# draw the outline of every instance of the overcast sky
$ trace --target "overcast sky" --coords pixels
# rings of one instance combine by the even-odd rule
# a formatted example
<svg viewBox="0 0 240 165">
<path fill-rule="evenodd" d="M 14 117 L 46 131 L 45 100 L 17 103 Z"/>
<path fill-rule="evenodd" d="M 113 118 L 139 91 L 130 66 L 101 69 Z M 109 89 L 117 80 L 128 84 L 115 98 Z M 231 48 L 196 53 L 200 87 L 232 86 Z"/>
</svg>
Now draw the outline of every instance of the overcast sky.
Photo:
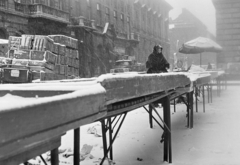
<svg viewBox="0 0 240 165">
<path fill-rule="evenodd" d="M 180 13 L 181 15 L 181 9 L 184 8 L 188 9 L 191 12 L 197 17 L 207 26 L 209 31 L 214 34 L 215 34 L 216 30 L 215 10 L 215 9 L 213 5 L 212 0 L 166 0 L 172 7 L 173 5 L 173 10 L 171 10 L 169 14 L 174 20 Z"/>
</svg>

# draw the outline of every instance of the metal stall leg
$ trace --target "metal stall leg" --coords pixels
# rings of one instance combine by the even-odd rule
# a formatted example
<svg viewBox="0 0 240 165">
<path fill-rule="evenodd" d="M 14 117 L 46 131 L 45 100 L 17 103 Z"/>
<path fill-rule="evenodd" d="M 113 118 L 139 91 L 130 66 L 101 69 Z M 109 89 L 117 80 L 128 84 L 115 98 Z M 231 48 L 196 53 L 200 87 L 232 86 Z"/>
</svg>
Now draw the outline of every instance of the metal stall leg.
<svg viewBox="0 0 240 165">
<path fill-rule="evenodd" d="M 190 96 L 188 92 L 187 95 L 187 105 L 186 103 L 187 109 L 187 126 L 189 129 L 190 125 Z"/>
<path fill-rule="evenodd" d="M 105 120 L 101 120 L 102 129 L 102 133 L 103 145 L 104 156 L 100 163 L 100 165 L 102 165 L 107 157 L 109 152 L 111 160 L 113 159 L 113 144 L 117 136 L 124 121 L 127 114 L 127 112 L 117 116 L 119 117 L 115 123 L 114 122 L 116 118 L 116 115 L 112 121 L 110 117 L 109 119 L 108 117 L 107 124 L 105 124 Z M 120 123 L 117 128 L 116 132 L 113 137 L 112 137 L 115 126 L 117 126 L 117 125 L 120 120 Z M 108 130 L 109 132 L 109 143 L 107 146 L 107 139 L 106 134 Z M 114 125 L 112 128 L 112 124 L 114 123 Z"/>
<path fill-rule="evenodd" d="M 149 103 L 149 120 L 150 128 L 153 128 L 152 113 L 152 109 L 153 110 L 151 105 Z"/>
<path fill-rule="evenodd" d="M 166 125 L 164 125 L 164 131 L 165 135 L 164 142 L 164 154 L 163 158 L 165 162 L 166 161 L 170 163 L 172 163 L 172 151 L 171 134 L 171 114 L 170 105 L 170 101 L 169 97 L 164 97 L 162 100 L 164 119 L 164 123 L 166 123 Z"/>
<path fill-rule="evenodd" d="M 105 120 L 101 120 L 102 134 L 103 147 L 103 151 L 104 155 L 103 160 L 104 161 L 107 156 L 108 152 L 107 151 L 107 139 L 106 135 L 107 129 L 105 124 Z"/>
<path fill-rule="evenodd" d="M 176 112 L 176 100 L 174 98 L 174 112 Z"/>
<path fill-rule="evenodd" d="M 59 157 L 58 148 L 51 150 L 51 165 L 59 165 Z"/>
<path fill-rule="evenodd" d="M 163 126 L 159 123 L 157 119 L 153 116 L 152 117 L 156 122 L 163 130 L 164 131 L 162 137 L 162 139 L 160 141 L 161 143 L 164 142 L 164 153 L 163 157 L 164 161 L 169 161 L 170 164 L 172 161 L 172 156 L 171 139 L 171 126 L 169 126 L 171 122 L 169 119 L 167 120 L 162 119 L 161 117 L 155 108 L 151 103 L 149 106 L 152 106 L 152 110 L 154 110 L 154 111 L 162 122 L 163 124 Z M 170 98 L 169 101 L 169 106 L 166 106 L 167 103 L 163 103 L 164 102 L 167 100 L 163 100 L 162 102 L 163 107 L 167 113 L 165 113 L 166 115 L 170 117 L 171 112 L 170 111 Z M 148 113 L 150 113 L 144 105 L 143 107 Z M 165 104 L 165 107 L 167 108 L 164 108 L 164 104 Z M 167 112 L 168 107 L 169 109 Z M 165 122 L 168 121 L 168 123 Z M 168 135 L 169 133 L 170 135 L 170 136 Z M 168 114 L 169 112 L 169 116 Z M 166 118 L 168 118 L 167 116 Z"/>
<path fill-rule="evenodd" d="M 211 104 L 213 99 L 211 98 L 213 98 L 212 95 L 212 88 L 213 86 L 211 82 L 210 87 L 210 96 Z"/>
<path fill-rule="evenodd" d="M 219 94 L 220 88 L 219 90 L 220 83 L 219 82 L 219 78 L 216 79 L 217 85 L 217 96 L 220 96 L 220 92 Z"/>
<path fill-rule="evenodd" d="M 189 110 L 190 114 L 189 113 L 190 117 L 190 127 L 192 130 L 193 126 L 193 116 L 194 118 L 193 113 L 194 113 L 193 108 L 194 108 L 193 103 L 193 93 L 195 92 L 191 91 L 189 94 L 189 102 L 190 112 Z"/>
<path fill-rule="evenodd" d="M 203 112 L 205 112 L 205 92 L 204 85 L 202 86 L 202 90 L 203 104 Z"/>
<path fill-rule="evenodd" d="M 109 134 L 109 144 L 113 144 L 113 140 L 112 135 L 113 134 L 112 123 L 111 118 L 108 118 L 109 132 L 108 130 Z M 109 153 L 110 151 L 109 156 L 110 154 L 110 159 L 113 160 L 113 147 L 111 147 Z"/>
<path fill-rule="evenodd" d="M 73 157 L 74 161 L 74 165 L 80 165 L 80 128 L 76 128 L 75 130 L 74 128 L 74 159 Z"/>
<path fill-rule="evenodd" d="M 225 73 L 224 76 L 225 89 L 227 89 L 227 78 Z"/>
<path fill-rule="evenodd" d="M 207 91 L 208 99 L 208 103 L 210 103 L 210 86 L 211 85 L 207 84 Z"/>
<path fill-rule="evenodd" d="M 199 88 L 195 87 L 195 100 L 196 112 L 198 112 L 198 100 L 197 95 L 198 97 L 198 89 Z"/>
</svg>

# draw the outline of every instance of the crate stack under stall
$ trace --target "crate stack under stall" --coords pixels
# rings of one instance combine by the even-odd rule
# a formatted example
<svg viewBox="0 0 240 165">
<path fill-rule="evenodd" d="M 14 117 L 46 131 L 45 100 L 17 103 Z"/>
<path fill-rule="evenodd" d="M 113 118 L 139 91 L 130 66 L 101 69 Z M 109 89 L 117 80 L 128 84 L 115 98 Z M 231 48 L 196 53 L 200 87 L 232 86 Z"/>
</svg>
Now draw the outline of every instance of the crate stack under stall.
<svg viewBox="0 0 240 165">
<path fill-rule="evenodd" d="M 78 40 L 64 35 L 51 35 L 47 36 L 43 35 L 22 35 L 21 37 L 9 36 L 9 49 L 7 57 L 5 59 L 9 65 L 4 69 L 9 69 L 8 74 L 3 76 L 8 79 L 7 82 L 11 82 L 11 81 L 20 83 L 25 82 L 29 82 L 33 80 L 38 80 L 42 81 L 49 80 L 53 80 L 70 79 L 74 78 L 79 77 L 79 54 L 77 49 L 77 45 Z M 22 69 L 26 70 L 25 76 L 21 75 L 22 74 L 18 71 Z M 24 76 L 23 80 L 20 79 Z M 12 72 L 16 72 L 13 75 Z"/>
</svg>

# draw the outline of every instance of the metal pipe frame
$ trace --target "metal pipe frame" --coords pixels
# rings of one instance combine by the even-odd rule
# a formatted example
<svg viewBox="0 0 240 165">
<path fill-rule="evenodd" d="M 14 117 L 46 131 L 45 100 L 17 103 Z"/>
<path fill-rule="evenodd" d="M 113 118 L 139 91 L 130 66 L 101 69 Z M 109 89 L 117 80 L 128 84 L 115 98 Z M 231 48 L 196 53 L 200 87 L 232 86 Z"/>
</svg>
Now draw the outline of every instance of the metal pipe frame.
<svg viewBox="0 0 240 165">
<path fill-rule="evenodd" d="M 105 119 L 101 120 L 102 131 L 103 149 L 104 155 L 100 163 L 100 165 L 102 165 L 107 157 L 108 157 L 108 153 L 109 155 L 111 160 L 113 160 L 113 144 L 121 128 L 127 114 L 127 112 L 124 113 L 119 115 L 118 114 L 118 119 L 113 127 L 112 128 L 113 121 L 114 123 L 115 117 L 112 122 L 111 117 L 107 118 L 107 122 L 105 125 Z M 120 120 L 120 123 L 117 128 L 116 132 L 113 136 L 114 128 L 117 125 Z M 106 134 L 108 130 L 109 132 L 109 142 L 107 146 L 107 138 Z"/>
</svg>

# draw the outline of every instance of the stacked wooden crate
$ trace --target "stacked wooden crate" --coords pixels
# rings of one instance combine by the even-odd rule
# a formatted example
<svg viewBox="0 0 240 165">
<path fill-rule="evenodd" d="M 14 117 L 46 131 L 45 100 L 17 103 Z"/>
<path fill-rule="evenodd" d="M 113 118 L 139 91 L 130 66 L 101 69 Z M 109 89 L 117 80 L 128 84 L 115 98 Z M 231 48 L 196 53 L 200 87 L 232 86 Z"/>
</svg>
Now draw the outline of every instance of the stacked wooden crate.
<svg viewBox="0 0 240 165">
<path fill-rule="evenodd" d="M 56 66 L 56 69 L 61 75 L 64 71 L 67 78 L 79 77 L 79 54 L 77 48 L 77 44 L 78 46 L 77 40 L 63 35 L 49 35 L 50 38 L 53 39 L 54 43 L 57 43 L 53 46 L 55 46 L 55 49 L 59 51 L 58 54 L 58 58 Z"/>
<path fill-rule="evenodd" d="M 12 64 L 15 66 L 28 66 L 32 71 L 34 79 L 40 79 L 41 81 L 46 80 L 56 80 L 74 78 L 79 76 L 79 56 L 77 48 L 77 39 L 62 35 L 52 35 L 48 36 L 40 35 L 22 35 L 20 41 L 21 42 L 16 42 L 17 38 L 10 36 L 9 39 L 9 53 L 8 57 L 12 60 Z"/>
</svg>

